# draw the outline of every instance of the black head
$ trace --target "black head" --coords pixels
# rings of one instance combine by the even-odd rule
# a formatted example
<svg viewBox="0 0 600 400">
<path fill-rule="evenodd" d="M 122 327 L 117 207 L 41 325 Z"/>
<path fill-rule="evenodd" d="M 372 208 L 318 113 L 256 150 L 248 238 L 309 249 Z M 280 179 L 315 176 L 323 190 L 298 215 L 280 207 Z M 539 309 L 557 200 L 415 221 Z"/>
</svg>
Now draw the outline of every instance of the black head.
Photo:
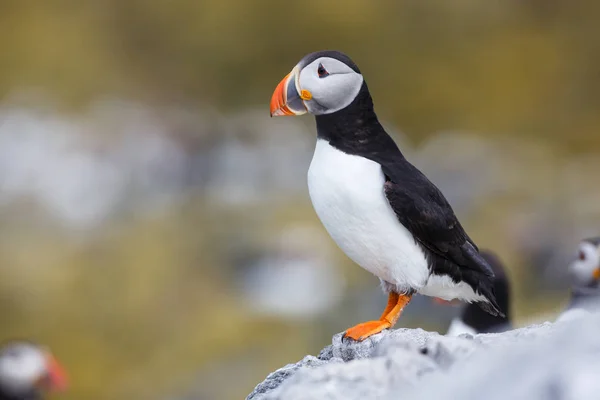
<svg viewBox="0 0 600 400">
<path fill-rule="evenodd" d="M 577 250 L 575 259 L 570 263 L 569 270 L 572 278 L 573 286 L 576 288 L 585 288 L 594 289 L 599 287 L 600 275 L 600 237 L 587 238 L 580 242 Z"/>
<path fill-rule="evenodd" d="M 346 55 L 338 51 L 321 51 L 306 55 L 278 85 L 271 100 L 271 116 L 290 116 L 308 113 L 315 115 L 318 137 L 328 141 L 330 145 L 346 153 L 360 155 L 378 162 L 386 158 L 398 160 L 403 157 L 398 147 L 380 124 L 374 110 L 373 102 L 366 83 L 357 65 Z"/>
<path fill-rule="evenodd" d="M 339 51 L 333 50 L 324 50 L 311 53 L 305 56 L 298 64 L 298 65 L 301 70 L 308 65 L 319 59 L 332 59 L 337 60 L 345 64 L 358 74 L 362 74 L 361 73 L 357 65 L 351 60 L 349 56 Z"/>
<path fill-rule="evenodd" d="M 20 340 L 6 342 L 0 349 L 0 399 L 22 400 L 39 399 L 43 392 L 64 389 L 66 385 L 66 374 L 60 365 L 48 350 L 32 342 Z"/>
<path fill-rule="evenodd" d="M 300 115 L 307 112 L 316 116 L 332 114 L 344 109 L 351 105 L 359 95 L 368 94 L 363 77 L 357 65 L 346 55 L 338 51 L 320 51 L 306 55 L 278 85 L 271 100 L 271 116 L 280 116 Z"/>
<path fill-rule="evenodd" d="M 510 300 L 511 296 L 509 280 L 502 262 L 494 253 L 488 250 L 481 250 L 480 253 L 483 257 L 491 266 L 495 275 L 494 282 L 494 290 L 497 302 L 501 310 L 505 315 L 505 317 L 493 316 L 485 312 L 476 304 L 470 304 L 465 307 L 461 316 L 464 323 L 472 327 L 478 332 L 484 333 L 489 332 L 493 332 L 501 330 L 511 323 L 510 308 Z"/>
</svg>

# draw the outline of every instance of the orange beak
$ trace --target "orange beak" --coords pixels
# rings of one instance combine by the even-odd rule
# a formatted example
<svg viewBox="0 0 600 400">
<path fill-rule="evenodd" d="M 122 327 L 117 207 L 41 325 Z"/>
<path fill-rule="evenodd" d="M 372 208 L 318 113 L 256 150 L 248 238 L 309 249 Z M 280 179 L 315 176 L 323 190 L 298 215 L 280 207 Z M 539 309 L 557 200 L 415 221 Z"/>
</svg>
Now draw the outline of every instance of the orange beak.
<svg viewBox="0 0 600 400">
<path fill-rule="evenodd" d="M 600 268 L 596 268 L 593 272 L 593 277 L 595 280 L 599 280 L 600 278 Z"/>
<path fill-rule="evenodd" d="M 67 375 L 64 368 L 60 364 L 52 354 L 46 352 L 46 374 L 42 377 L 38 383 L 38 386 L 42 389 L 48 391 L 63 391 L 67 388 L 68 384 L 68 380 Z"/>
<path fill-rule="evenodd" d="M 270 103 L 270 113 L 271 117 L 278 116 L 291 116 L 305 114 L 307 110 L 302 97 L 307 98 L 307 96 L 302 96 L 298 92 L 296 81 L 298 72 L 296 67 L 289 74 L 285 76 L 277 86 L 272 96 Z"/>
</svg>

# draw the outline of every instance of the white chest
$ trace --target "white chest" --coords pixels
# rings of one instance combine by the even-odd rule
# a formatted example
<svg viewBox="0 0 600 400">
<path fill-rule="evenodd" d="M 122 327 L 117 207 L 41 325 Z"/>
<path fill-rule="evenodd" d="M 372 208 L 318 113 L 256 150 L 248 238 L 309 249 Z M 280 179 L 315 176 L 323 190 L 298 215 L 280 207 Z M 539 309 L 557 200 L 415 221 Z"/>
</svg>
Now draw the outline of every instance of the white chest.
<svg viewBox="0 0 600 400">
<path fill-rule="evenodd" d="M 326 141 L 318 139 L 315 151 L 308 173 L 308 182 L 309 192 L 315 211 L 329 234 L 346 255 L 362 267 L 385 281 L 402 287 L 419 288 L 426 284 L 428 276 L 427 262 L 421 249 L 416 243 L 411 233 L 399 222 L 384 193 L 385 178 L 379 164 L 365 158 L 347 154 L 334 148 Z"/>
</svg>

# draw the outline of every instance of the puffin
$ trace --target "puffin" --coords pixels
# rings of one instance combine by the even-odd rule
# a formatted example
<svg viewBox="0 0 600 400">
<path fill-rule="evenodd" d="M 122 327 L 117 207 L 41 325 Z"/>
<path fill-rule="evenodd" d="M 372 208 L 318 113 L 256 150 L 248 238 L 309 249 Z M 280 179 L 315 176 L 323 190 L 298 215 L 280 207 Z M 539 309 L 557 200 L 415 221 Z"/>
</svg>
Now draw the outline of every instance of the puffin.
<svg viewBox="0 0 600 400">
<path fill-rule="evenodd" d="M 497 301 L 504 316 L 499 315 L 494 316 L 482 311 L 481 308 L 474 304 L 466 304 L 462 309 L 460 315 L 456 317 L 452 320 L 446 333 L 446 336 L 458 336 L 465 333 L 473 335 L 480 333 L 496 333 L 508 330 L 512 328 L 510 305 L 511 292 L 510 283 L 504 265 L 498 256 L 492 251 L 485 249 L 481 249 L 480 253 L 492 268 L 495 275 L 493 286 Z"/>
<path fill-rule="evenodd" d="M 379 278 L 383 290 L 388 296 L 387 306 L 379 319 L 361 323 L 346 330 L 343 337 L 360 342 L 395 325 L 403 310 L 415 294 L 437 297 L 446 300 L 458 299 L 475 304 L 491 315 L 503 315 L 494 293 L 492 268 L 479 252 L 475 243 L 466 233 L 444 195 L 423 173 L 409 162 L 378 120 L 372 98 L 363 75 L 356 64 L 346 55 L 338 51 L 320 51 L 305 55 L 275 88 L 270 103 L 270 116 L 295 116 L 307 113 L 314 115 L 316 123 L 316 146 L 308 172 L 308 191 L 315 212 L 331 238 L 352 261 Z"/>
<path fill-rule="evenodd" d="M 564 321 L 569 320 L 595 312 L 600 311 L 600 237 L 593 237 L 582 240 L 579 244 L 575 258 L 568 266 L 572 284 L 569 302 L 565 310 L 557 319 L 557 321 Z"/>
<path fill-rule="evenodd" d="M 65 390 L 67 383 L 66 372 L 49 350 L 33 342 L 21 340 L 15 340 L 5 343 L 0 349 L 0 400 L 42 400 L 45 392 L 60 391 Z"/>
</svg>

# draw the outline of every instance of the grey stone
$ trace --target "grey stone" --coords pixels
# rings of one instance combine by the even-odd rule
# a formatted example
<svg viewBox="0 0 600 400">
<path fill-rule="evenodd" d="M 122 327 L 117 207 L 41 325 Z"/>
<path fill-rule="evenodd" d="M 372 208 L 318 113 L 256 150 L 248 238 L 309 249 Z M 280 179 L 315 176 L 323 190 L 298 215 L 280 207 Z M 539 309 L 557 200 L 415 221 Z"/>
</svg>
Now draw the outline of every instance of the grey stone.
<svg viewBox="0 0 600 400">
<path fill-rule="evenodd" d="M 600 382 L 597 377 L 600 372 L 600 344 L 597 333 L 600 328 L 600 321 L 597 317 L 575 321 L 567 326 L 543 324 L 501 334 L 496 337 L 517 339 L 511 343 L 507 340 L 497 340 L 493 342 L 486 338 L 489 349 L 478 352 L 469 359 L 457 361 L 447 373 L 426 377 L 420 382 L 418 389 L 414 387 L 398 386 L 390 392 L 389 399 L 409 398 L 413 397 L 421 399 L 455 399 L 473 400 L 484 398 L 489 400 L 512 399 L 587 400 L 599 398 Z"/>
<path fill-rule="evenodd" d="M 397 348 L 390 352 L 388 356 L 382 357 L 356 359 L 351 362 L 336 361 L 319 368 L 300 369 L 277 389 L 271 391 L 261 398 L 265 400 L 300 399 L 304 400 L 313 399 L 332 399 L 352 398 L 371 399 L 380 398 L 388 393 L 398 384 L 409 385 L 416 377 L 438 369 L 434 362 L 421 354 L 405 349 Z"/>
<path fill-rule="evenodd" d="M 402 329 L 385 331 L 362 342 L 343 340 L 341 333 L 333 337 L 332 344 L 321 351 L 319 358 L 307 357 L 297 364 L 289 365 L 268 376 L 248 398 L 255 400 L 298 400 L 321 399 L 333 400 L 374 399 L 459 399 L 470 400 L 480 399 L 493 400 L 498 399 L 583 400 L 600 398 L 600 379 L 596 379 L 600 373 L 600 315 L 591 316 L 558 324 L 546 323 L 494 334 L 467 335 L 448 337 L 418 329 Z"/>
<path fill-rule="evenodd" d="M 263 395 L 280 386 L 282 382 L 293 376 L 296 371 L 301 368 L 310 369 L 327 364 L 331 362 L 331 358 L 325 361 L 309 355 L 305 357 L 300 361 L 294 364 L 289 364 L 268 375 L 264 381 L 257 385 L 253 392 L 247 397 L 247 400 L 258 399 L 264 399 Z"/>
<path fill-rule="evenodd" d="M 333 349 L 332 345 L 329 345 L 322 349 L 317 358 L 320 360 L 329 360 L 333 358 Z"/>
</svg>

